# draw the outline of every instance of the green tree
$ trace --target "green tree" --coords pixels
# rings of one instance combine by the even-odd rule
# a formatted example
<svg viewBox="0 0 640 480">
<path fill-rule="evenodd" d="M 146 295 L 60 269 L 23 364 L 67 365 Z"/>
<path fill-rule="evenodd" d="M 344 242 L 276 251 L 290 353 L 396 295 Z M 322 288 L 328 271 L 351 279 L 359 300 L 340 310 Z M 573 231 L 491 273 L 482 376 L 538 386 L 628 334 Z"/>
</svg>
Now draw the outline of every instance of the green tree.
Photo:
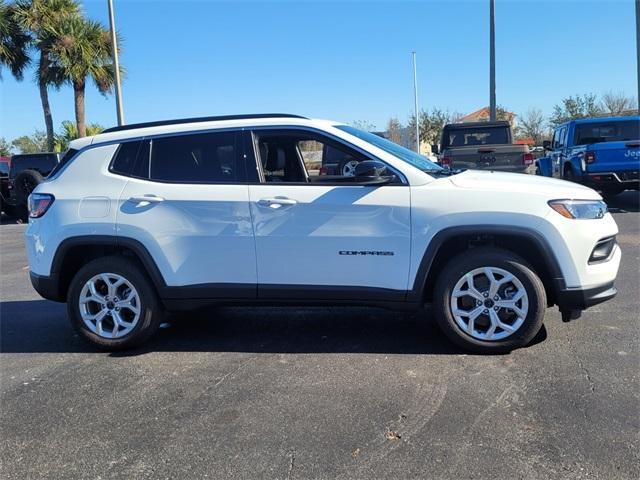
<svg viewBox="0 0 640 480">
<path fill-rule="evenodd" d="M 48 148 L 47 136 L 45 132 L 37 130 L 31 135 L 27 135 L 17 138 L 12 141 L 12 147 L 18 150 L 19 152 L 24 154 L 29 153 L 39 153 L 54 150 Z"/>
<path fill-rule="evenodd" d="M 4 138 L 0 138 L 0 156 L 5 157 L 10 156 L 11 154 L 11 146 Z"/>
<path fill-rule="evenodd" d="M 438 108 L 434 108 L 431 110 L 422 110 L 419 115 L 419 130 L 421 142 L 427 143 L 431 145 L 436 145 L 440 143 L 441 138 L 444 127 L 447 123 L 452 123 L 459 115 L 450 113 L 449 111 L 445 111 Z M 409 130 L 411 139 L 415 144 L 415 115 L 410 118 L 409 125 Z"/>
<path fill-rule="evenodd" d="M 73 88 L 77 133 L 79 137 L 87 136 L 87 130 L 85 116 L 85 94 L 87 79 L 91 79 L 101 93 L 107 94 L 114 85 L 115 77 L 109 31 L 99 22 L 77 17 L 72 17 L 59 24 L 56 33 L 56 39 L 52 45 L 51 56 L 52 63 L 51 70 L 56 84 L 69 83 Z"/>
<path fill-rule="evenodd" d="M 598 103 L 596 94 L 585 94 L 583 95 L 570 96 L 562 100 L 561 104 L 555 105 L 549 123 L 553 128 L 567 121 L 580 118 L 584 118 L 597 116 L 603 113 L 602 107 Z"/>
<path fill-rule="evenodd" d="M 24 71 L 30 62 L 28 50 L 30 39 L 29 35 L 23 30 L 15 15 L 15 5 L 7 4 L 4 0 L 0 0 L 0 67 L 5 66 L 17 80 L 22 80 Z M 0 68 L 0 79 L 2 78 Z"/>
<path fill-rule="evenodd" d="M 66 151 L 69 147 L 69 143 L 73 140 L 79 138 L 77 127 L 75 123 L 67 120 L 62 122 L 60 131 L 55 136 L 55 147 L 56 151 Z M 96 135 L 102 132 L 104 128 L 101 124 L 93 123 L 86 126 L 86 134 L 89 136 Z"/>
<path fill-rule="evenodd" d="M 16 0 L 14 16 L 19 24 L 30 35 L 30 45 L 40 54 L 37 62 L 36 81 L 38 85 L 45 120 L 47 149 L 51 151 L 54 147 L 54 132 L 53 121 L 48 94 L 48 88 L 54 81 L 51 70 L 51 49 L 56 39 L 56 32 L 61 24 L 70 18 L 80 16 L 80 9 L 78 3 L 74 0 Z"/>
</svg>

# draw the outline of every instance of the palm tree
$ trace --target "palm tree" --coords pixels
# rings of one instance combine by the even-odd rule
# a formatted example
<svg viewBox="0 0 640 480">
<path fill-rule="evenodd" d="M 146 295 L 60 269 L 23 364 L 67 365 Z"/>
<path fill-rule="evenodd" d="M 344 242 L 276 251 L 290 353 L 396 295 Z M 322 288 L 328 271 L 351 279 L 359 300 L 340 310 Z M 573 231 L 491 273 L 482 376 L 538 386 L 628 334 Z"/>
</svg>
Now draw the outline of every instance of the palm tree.
<svg viewBox="0 0 640 480">
<path fill-rule="evenodd" d="M 38 65 L 36 75 L 36 81 L 39 87 L 45 122 L 47 137 L 47 148 L 52 152 L 54 147 L 54 135 L 53 122 L 49 100 L 47 87 L 52 84 L 52 80 L 50 66 L 51 60 L 50 56 L 51 48 L 55 40 L 55 33 L 60 23 L 64 23 L 66 19 L 80 16 L 80 8 L 76 0 L 17 0 L 15 4 L 15 17 L 22 28 L 30 34 L 30 43 L 39 53 Z"/>
<path fill-rule="evenodd" d="M 75 123 L 68 120 L 64 120 L 61 125 L 61 131 L 55 135 L 55 150 L 63 152 L 67 150 L 70 142 L 75 139 L 79 138 L 77 127 Z M 92 136 L 100 133 L 105 129 L 101 124 L 93 123 L 86 126 L 86 131 L 87 135 Z"/>
<path fill-rule="evenodd" d="M 70 83 L 74 91 L 76 124 L 78 136 L 83 137 L 87 135 L 87 131 L 85 119 L 85 93 L 87 78 L 91 79 L 101 93 L 106 94 L 114 86 L 114 67 L 112 59 L 110 34 L 99 22 L 77 17 L 68 19 L 59 25 L 55 35 L 57 39 L 52 46 L 51 65 L 54 82 L 59 85 L 63 83 Z"/>
<path fill-rule="evenodd" d="M 15 17 L 15 6 L 7 4 L 4 0 L 0 0 L 0 66 L 4 66 L 8 68 L 14 77 L 18 80 L 22 80 L 24 71 L 30 61 L 28 54 L 28 49 L 30 37 L 21 27 Z M 0 79 L 2 78 L 0 70 Z"/>
</svg>

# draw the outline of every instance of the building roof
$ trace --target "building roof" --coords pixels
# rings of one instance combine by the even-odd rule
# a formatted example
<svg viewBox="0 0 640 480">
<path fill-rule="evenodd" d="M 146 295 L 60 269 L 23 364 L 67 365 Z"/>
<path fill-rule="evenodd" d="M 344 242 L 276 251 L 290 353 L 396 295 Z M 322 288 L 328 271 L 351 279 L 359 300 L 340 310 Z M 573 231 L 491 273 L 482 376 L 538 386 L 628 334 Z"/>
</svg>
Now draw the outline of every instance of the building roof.
<svg viewBox="0 0 640 480">
<path fill-rule="evenodd" d="M 459 119 L 458 122 L 462 122 L 483 121 L 489 119 L 490 115 L 489 107 L 483 107 L 483 108 L 468 114 Z M 505 112 L 509 120 L 512 120 L 516 115 L 511 112 Z"/>
</svg>

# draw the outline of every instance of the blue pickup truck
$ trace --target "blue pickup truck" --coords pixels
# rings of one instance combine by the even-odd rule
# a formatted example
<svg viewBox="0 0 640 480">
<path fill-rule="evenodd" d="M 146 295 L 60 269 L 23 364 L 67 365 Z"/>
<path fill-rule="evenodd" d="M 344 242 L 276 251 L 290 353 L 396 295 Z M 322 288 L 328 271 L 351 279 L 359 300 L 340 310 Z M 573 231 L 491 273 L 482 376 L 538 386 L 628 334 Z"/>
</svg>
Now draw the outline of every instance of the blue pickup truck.
<svg viewBox="0 0 640 480">
<path fill-rule="evenodd" d="M 640 116 L 628 116 L 626 117 L 610 117 L 573 120 L 560 125 L 555 129 L 552 141 L 544 141 L 546 155 L 537 160 L 537 173 L 544 176 L 560 178 L 581 183 L 601 191 L 605 195 L 615 195 L 629 189 L 640 189 Z"/>
</svg>

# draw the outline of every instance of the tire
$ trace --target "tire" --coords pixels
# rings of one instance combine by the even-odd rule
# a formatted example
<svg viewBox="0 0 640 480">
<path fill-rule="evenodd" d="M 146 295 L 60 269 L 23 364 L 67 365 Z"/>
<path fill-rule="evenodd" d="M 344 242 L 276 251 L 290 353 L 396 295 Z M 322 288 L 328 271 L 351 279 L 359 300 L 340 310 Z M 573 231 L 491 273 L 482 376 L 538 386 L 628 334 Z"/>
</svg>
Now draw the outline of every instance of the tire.
<svg viewBox="0 0 640 480">
<path fill-rule="evenodd" d="M 496 248 L 480 247 L 465 252 L 451 260 L 444 268 L 437 281 L 434 293 L 434 311 L 438 325 L 448 338 L 461 348 L 477 353 L 504 353 L 527 345 L 535 336 L 541 328 L 546 307 L 546 295 L 544 287 L 540 279 L 525 260 L 509 251 Z M 494 279 L 503 282 L 494 298 L 487 298 L 489 277 L 480 269 L 491 268 Z M 473 282 L 480 298 L 468 295 L 454 296 L 454 289 L 470 291 L 466 275 L 475 271 Z M 505 328 L 495 327 L 491 338 L 487 337 L 493 325 L 496 314 Z M 498 303 L 512 304 L 522 315 L 504 306 L 492 305 Z M 465 312 L 480 312 L 472 322 L 470 316 L 459 315 Z M 513 280 L 509 280 L 499 272 L 504 272 L 513 276 Z M 512 299 L 519 295 L 522 290 L 526 294 L 514 302 Z M 454 314 L 453 307 L 455 303 L 458 315 Z M 468 323 L 473 323 L 470 332 Z M 509 332 L 507 328 L 513 328 L 514 332 Z"/>
<path fill-rule="evenodd" d="M 603 197 L 612 197 L 618 195 L 624 191 L 624 189 L 622 188 L 611 187 L 609 188 L 603 188 L 601 192 Z"/>
<path fill-rule="evenodd" d="M 136 263 L 119 256 L 111 256 L 93 260 L 78 271 L 71 282 L 67 297 L 68 315 L 73 326 L 83 338 L 102 349 L 112 351 L 128 349 L 140 345 L 149 339 L 158 329 L 164 314 L 153 284 L 144 271 Z M 86 317 L 102 313 L 101 321 L 102 335 L 98 327 L 98 321 L 84 322 L 83 313 Z M 115 287 L 120 277 L 126 282 L 110 291 L 101 275 L 106 275 L 107 280 Z M 93 283 L 98 297 L 94 297 L 89 290 L 89 282 Z M 121 320 L 121 325 L 116 328 L 115 315 Z M 93 301 L 89 297 L 100 298 L 104 303 Z M 123 306 L 130 297 L 130 306 Z M 116 304 L 113 297 L 117 298 L 122 303 Z M 136 317 L 135 308 L 139 311 Z M 84 299 L 82 306 L 80 299 Z"/>
<path fill-rule="evenodd" d="M 563 174 L 563 179 L 567 181 L 574 182 L 576 181 L 575 176 L 573 170 L 570 166 L 566 166 L 564 169 Z"/>
<path fill-rule="evenodd" d="M 44 181 L 44 177 L 37 171 L 33 170 L 24 170 L 17 175 L 14 181 L 14 185 L 17 203 L 26 206 L 28 197 L 37 186 Z"/>
</svg>

